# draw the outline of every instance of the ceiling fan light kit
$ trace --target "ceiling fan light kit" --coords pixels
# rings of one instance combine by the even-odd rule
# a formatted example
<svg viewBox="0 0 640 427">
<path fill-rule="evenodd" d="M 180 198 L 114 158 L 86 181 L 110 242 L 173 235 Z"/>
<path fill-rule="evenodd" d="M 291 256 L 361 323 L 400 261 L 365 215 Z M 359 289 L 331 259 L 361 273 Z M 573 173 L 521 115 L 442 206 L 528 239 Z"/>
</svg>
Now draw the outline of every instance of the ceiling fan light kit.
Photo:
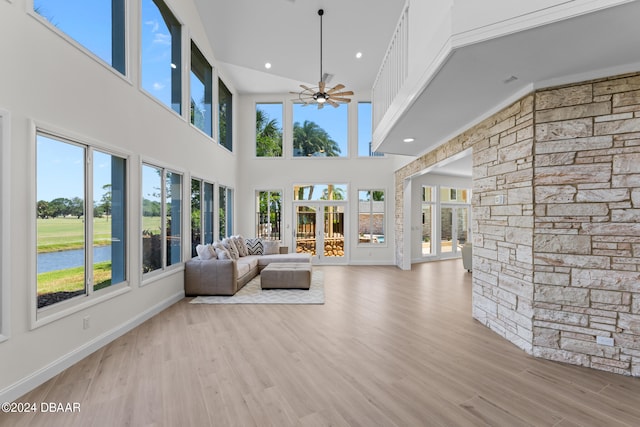
<svg viewBox="0 0 640 427">
<path fill-rule="evenodd" d="M 303 90 L 300 92 L 290 92 L 298 95 L 298 99 L 293 101 L 300 101 L 306 105 L 316 103 L 319 109 L 323 108 L 326 103 L 336 108 L 343 103 L 348 103 L 352 100 L 346 97 L 354 94 L 353 91 L 340 91 L 346 87 L 342 83 L 328 88 L 326 84 L 329 76 L 333 76 L 328 74 L 323 74 L 322 61 L 322 18 L 324 14 L 324 10 L 319 8 L 318 13 L 320 17 L 320 80 L 317 87 L 309 87 L 301 84 L 300 86 Z"/>
</svg>

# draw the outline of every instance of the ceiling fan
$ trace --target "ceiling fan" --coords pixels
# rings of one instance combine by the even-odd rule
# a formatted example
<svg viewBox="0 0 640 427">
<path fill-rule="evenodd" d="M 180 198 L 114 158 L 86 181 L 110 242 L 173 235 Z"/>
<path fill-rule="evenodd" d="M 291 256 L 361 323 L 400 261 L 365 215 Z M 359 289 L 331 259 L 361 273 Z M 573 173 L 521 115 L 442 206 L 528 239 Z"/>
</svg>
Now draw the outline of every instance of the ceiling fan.
<svg viewBox="0 0 640 427">
<path fill-rule="evenodd" d="M 342 84 L 338 84 L 333 87 L 328 87 L 326 79 L 322 67 L 322 18 L 324 14 L 324 10 L 319 8 L 318 13 L 320 17 L 320 80 L 317 87 L 311 87 L 301 84 L 302 91 L 298 92 L 290 92 L 299 96 L 295 101 L 300 101 L 307 105 L 314 103 L 318 105 L 318 109 L 322 109 L 326 103 L 337 108 L 342 103 L 348 103 L 352 100 L 346 97 L 354 94 L 353 91 L 341 91 L 346 87 Z"/>
</svg>

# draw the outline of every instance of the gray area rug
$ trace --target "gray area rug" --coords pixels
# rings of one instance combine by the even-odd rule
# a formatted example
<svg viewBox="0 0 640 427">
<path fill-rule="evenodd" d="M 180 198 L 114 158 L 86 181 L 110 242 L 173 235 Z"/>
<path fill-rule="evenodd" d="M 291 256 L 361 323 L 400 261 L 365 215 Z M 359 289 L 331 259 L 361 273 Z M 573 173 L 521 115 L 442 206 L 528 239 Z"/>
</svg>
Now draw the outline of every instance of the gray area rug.
<svg viewBox="0 0 640 427">
<path fill-rule="evenodd" d="M 193 299 L 190 303 L 195 304 L 324 304 L 323 271 L 313 270 L 312 275 L 310 290 L 292 289 L 276 289 L 262 290 L 260 284 L 260 275 L 255 277 L 233 296 L 200 296 Z"/>
</svg>

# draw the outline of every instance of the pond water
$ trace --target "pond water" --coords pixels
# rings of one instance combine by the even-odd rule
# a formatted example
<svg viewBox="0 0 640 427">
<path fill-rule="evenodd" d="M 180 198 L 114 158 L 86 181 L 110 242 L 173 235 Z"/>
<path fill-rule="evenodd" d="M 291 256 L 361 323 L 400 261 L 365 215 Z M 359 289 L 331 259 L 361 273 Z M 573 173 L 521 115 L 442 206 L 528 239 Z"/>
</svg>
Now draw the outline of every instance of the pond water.
<svg viewBox="0 0 640 427">
<path fill-rule="evenodd" d="M 55 270 L 59 270 L 76 267 L 80 267 L 84 265 L 84 250 L 79 249 L 77 250 L 72 250 L 53 252 L 43 253 L 37 255 L 37 272 L 42 273 Z M 111 245 L 103 246 L 94 247 L 94 263 L 108 261 L 111 259 Z"/>
</svg>

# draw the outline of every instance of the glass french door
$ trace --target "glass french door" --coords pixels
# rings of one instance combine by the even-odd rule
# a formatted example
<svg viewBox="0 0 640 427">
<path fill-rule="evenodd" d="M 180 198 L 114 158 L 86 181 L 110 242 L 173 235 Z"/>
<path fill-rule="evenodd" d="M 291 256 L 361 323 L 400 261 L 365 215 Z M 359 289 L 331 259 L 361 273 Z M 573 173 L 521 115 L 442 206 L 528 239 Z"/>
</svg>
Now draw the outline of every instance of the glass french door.
<svg viewBox="0 0 640 427">
<path fill-rule="evenodd" d="M 294 205 L 296 222 L 295 237 L 296 253 L 310 253 L 318 263 L 337 263 L 346 262 L 347 258 L 345 241 L 346 217 L 346 204 L 331 202 L 307 202 Z"/>
<path fill-rule="evenodd" d="M 457 255 L 461 248 L 468 238 L 469 222 L 469 206 L 453 206 L 441 205 L 440 236 L 440 251 L 442 255 Z"/>
</svg>

